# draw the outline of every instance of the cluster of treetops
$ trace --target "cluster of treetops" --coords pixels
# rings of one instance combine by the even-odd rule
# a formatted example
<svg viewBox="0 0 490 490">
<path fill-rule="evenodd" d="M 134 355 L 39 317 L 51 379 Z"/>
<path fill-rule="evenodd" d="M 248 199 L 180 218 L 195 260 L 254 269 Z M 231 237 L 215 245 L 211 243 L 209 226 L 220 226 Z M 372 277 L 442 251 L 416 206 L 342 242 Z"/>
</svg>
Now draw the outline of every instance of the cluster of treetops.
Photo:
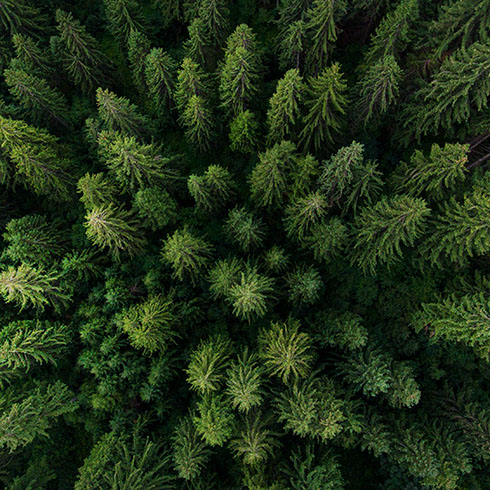
<svg viewBox="0 0 490 490">
<path fill-rule="evenodd" d="M 485 167 L 490 161 L 490 0 L 0 0 L 0 485 L 7 490 L 73 489 L 78 490 L 345 490 L 490 489 L 490 428 L 490 176 Z"/>
</svg>

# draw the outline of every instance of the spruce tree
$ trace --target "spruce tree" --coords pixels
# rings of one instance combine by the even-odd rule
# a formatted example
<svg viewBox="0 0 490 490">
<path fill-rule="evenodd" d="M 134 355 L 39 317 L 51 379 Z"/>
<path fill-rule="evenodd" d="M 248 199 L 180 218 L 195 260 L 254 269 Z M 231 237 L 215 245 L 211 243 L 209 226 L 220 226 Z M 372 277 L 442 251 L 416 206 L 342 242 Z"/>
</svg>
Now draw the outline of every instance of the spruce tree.
<svg viewBox="0 0 490 490">
<path fill-rule="evenodd" d="M 283 78 L 278 82 L 276 90 L 269 102 L 270 107 L 267 113 L 268 137 L 268 142 L 279 142 L 286 139 L 290 134 L 294 128 L 299 118 L 300 107 L 302 102 L 302 93 L 304 90 L 302 78 L 297 69 L 292 69 L 287 71 Z"/>
<path fill-rule="evenodd" d="M 188 27 L 189 37 L 185 44 L 186 57 L 191 59 L 198 64 L 205 65 L 208 57 L 208 46 L 210 45 L 210 41 L 206 27 L 206 25 L 202 18 L 196 16 Z"/>
<path fill-rule="evenodd" d="M 310 267 L 300 266 L 293 272 L 286 277 L 286 281 L 288 286 L 288 293 L 291 304 L 295 306 L 298 305 L 312 304 L 316 302 L 320 296 L 320 292 L 323 286 L 323 282 L 317 269 L 311 266 Z"/>
<path fill-rule="evenodd" d="M 107 248 L 116 260 L 120 260 L 120 252 L 128 252 L 130 256 L 141 252 L 147 242 L 141 234 L 139 222 L 133 217 L 132 213 L 125 210 L 110 203 L 94 207 L 86 213 L 85 219 L 86 235 L 97 247 L 103 248 Z"/>
<path fill-rule="evenodd" d="M 102 0 L 105 8 L 105 13 L 109 26 L 110 31 L 116 39 L 122 42 L 127 42 L 130 36 L 131 30 L 135 30 L 144 32 L 144 28 L 145 22 L 139 5 L 136 0 Z"/>
<path fill-rule="evenodd" d="M 228 170 L 218 165 L 210 165 L 203 176 L 192 175 L 188 178 L 188 190 L 195 200 L 198 207 L 207 211 L 212 211 L 227 203 L 233 194 L 234 188 L 234 183 Z"/>
<path fill-rule="evenodd" d="M 313 227 L 319 225 L 328 212 L 328 202 L 322 193 L 318 192 L 313 192 L 302 198 L 298 199 L 286 207 L 285 211 L 284 226 L 287 233 L 290 238 L 302 240 L 305 235 L 309 234 Z"/>
<path fill-rule="evenodd" d="M 52 58 L 34 38 L 21 34 L 14 34 L 12 37 L 12 42 L 15 49 L 16 57 L 15 61 L 19 63 L 26 70 L 31 74 L 36 75 L 42 78 L 48 78 L 53 76 L 54 66 Z"/>
<path fill-rule="evenodd" d="M 299 70 L 304 66 L 307 41 L 307 24 L 302 20 L 298 20 L 288 25 L 287 29 L 283 34 L 280 45 L 280 64 L 283 69 L 292 68 Z"/>
<path fill-rule="evenodd" d="M 102 172 L 94 174 L 87 174 L 79 179 L 77 186 L 77 190 L 81 195 L 80 200 L 88 210 L 98 206 L 109 204 L 114 201 L 117 191 L 116 185 L 111 181 L 105 173 Z"/>
<path fill-rule="evenodd" d="M 201 20 L 206 33 L 213 45 L 220 46 L 221 43 L 228 28 L 228 22 L 229 10 L 225 0 L 201 0 L 198 4 L 198 15 Z"/>
<path fill-rule="evenodd" d="M 190 100 L 193 96 L 199 96 L 208 99 L 210 91 L 206 75 L 202 68 L 195 62 L 189 58 L 184 58 L 177 75 L 177 84 L 175 94 L 175 98 L 178 109 L 182 113 L 186 108 Z"/>
<path fill-rule="evenodd" d="M 345 93 L 347 86 L 343 79 L 339 64 L 336 63 L 325 69 L 315 78 L 309 78 L 308 88 L 306 92 L 305 103 L 308 111 L 304 119 L 304 126 L 300 134 L 300 142 L 306 147 L 314 146 L 317 151 L 325 144 L 332 144 L 334 141 L 334 134 L 339 132 L 343 127 L 347 101 Z"/>
<path fill-rule="evenodd" d="M 211 141 L 214 135 L 213 124 L 213 117 L 209 105 L 201 96 L 193 95 L 189 100 L 185 108 L 180 117 L 180 122 L 186 129 L 185 133 L 188 140 L 202 150 L 209 150 Z"/>
<path fill-rule="evenodd" d="M 228 235 L 229 239 L 245 252 L 249 252 L 252 248 L 258 248 L 262 245 L 265 234 L 265 228 L 261 219 L 256 217 L 244 208 L 235 208 L 229 211 L 227 222 L 225 224 L 225 229 Z"/>
<path fill-rule="evenodd" d="M 135 85 L 140 92 L 144 94 L 147 89 L 145 75 L 146 66 L 145 68 L 146 57 L 149 53 L 151 48 L 150 41 L 144 33 L 140 31 L 132 29 L 130 32 L 128 39 L 128 58 Z"/>
<path fill-rule="evenodd" d="M 232 121 L 231 120 L 229 137 L 230 141 L 230 149 L 234 151 L 238 151 L 242 153 L 253 153 L 258 144 L 259 134 L 258 135 L 259 123 L 257 122 L 255 114 L 248 110 L 239 113 Z"/>
<path fill-rule="evenodd" d="M 5 0 L 0 7 L 0 24 L 4 31 L 8 31 L 12 35 L 16 33 L 21 33 L 38 36 L 43 26 L 46 22 L 46 16 L 36 7 L 26 0 Z"/>
</svg>

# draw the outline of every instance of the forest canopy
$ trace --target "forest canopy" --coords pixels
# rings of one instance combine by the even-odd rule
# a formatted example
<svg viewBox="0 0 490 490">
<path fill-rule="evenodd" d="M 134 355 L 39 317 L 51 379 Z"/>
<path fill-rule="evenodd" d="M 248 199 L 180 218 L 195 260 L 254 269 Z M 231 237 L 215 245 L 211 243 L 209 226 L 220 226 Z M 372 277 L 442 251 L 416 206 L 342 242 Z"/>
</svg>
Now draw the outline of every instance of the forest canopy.
<svg viewBox="0 0 490 490">
<path fill-rule="evenodd" d="M 490 194 L 490 0 L 0 0 L 0 487 L 9 490 L 431 490 L 486 490 L 490 482 Z"/>
</svg>

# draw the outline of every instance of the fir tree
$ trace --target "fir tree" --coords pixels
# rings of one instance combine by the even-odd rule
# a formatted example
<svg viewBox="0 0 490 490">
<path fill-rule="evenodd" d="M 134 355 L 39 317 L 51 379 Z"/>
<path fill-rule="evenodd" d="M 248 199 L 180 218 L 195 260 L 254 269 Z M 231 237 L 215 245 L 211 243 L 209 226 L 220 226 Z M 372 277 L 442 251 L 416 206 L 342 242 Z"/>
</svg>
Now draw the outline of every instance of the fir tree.
<svg viewBox="0 0 490 490">
<path fill-rule="evenodd" d="M 209 258 L 212 252 L 212 246 L 201 238 L 195 236 L 186 228 L 174 232 L 173 236 L 168 236 L 163 246 L 162 253 L 163 259 L 172 266 L 174 277 L 183 280 L 186 276 L 190 276 L 191 280 L 195 281 L 199 272 L 208 264 Z"/>
<path fill-rule="evenodd" d="M 314 304 L 318 299 L 323 285 L 319 271 L 313 267 L 300 266 L 292 273 L 287 276 L 286 280 L 288 287 L 288 293 L 290 302 L 294 305 Z"/>
<path fill-rule="evenodd" d="M 285 229 L 289 237 L 301 240 L 304 236 L 308 234 L 314 226 L 319 224 L 326 215 L 328 210 L 328 204 L 323 194 L 319 192 L 313 192 L 302 198 L 298 199 L 286 207 L 284 221 Z"/>
<path fill-rule="evenodd" d="M 198 15 L 201 20 L 206 33 L 213 45 L 219 46 L 228 28 L 228 20 L 229 12 L 226 1 L 222 0 L 201 0 L 198 4 Z"/>
<path fill-rule="evenodd" d="M 348 241 L 348 231 L 347 227 L 339 217 L 331 217 L 312 227 L 310 232 L 301 240 L 304 248 L 312 252 L 315 259 L 319 262 L 330 262 L 341 253 Z"/>
<path fill-rule="evenodd" d="M 402 256 L 402 246 L 412 245 L 422 232 L 425 220 L 430 212 L 424 200 L 402 195 L 390 199 L 384 198 L 373 206 L 364 208 L 356 218 L 354 224 L 355 243 L 353 245 L 353 252 L 352 259 L 360 265 L 363 270 L 373 272 L 378 264 L 392 264 L 398 256 Z"/>
<path fill-rule="evenodd" d="M 260 355 L 264 362 L 264 366 L 270 373 L 279 377 L 283 383 L 287 383 L 291 379 L 303 378 L 307 376 L 310 371 L 314 357 L 310 337 L 305 333 L 299 331 L 300 327 L 299 321 L 290 319 L 286 322 L 282 323 L 273 323 L 269 329 L 262 330 L 259 337 Z"/>
<path fill-rule="evenodd" d="M 421 391 L 414 377 L 413 370 L 408 363 L 400 362 L 394 365 L 392 371 L 392 382 L 388 394 L 387 393 L 389 403 L 396 408 L 407 407 L 411 407 L 418 404 L 421 396 Z"/>
<path fill-rule="evenodd" d="M 120 131 L 125 134 L 138 137 L 145 135 L 148 131 L 147 126 L 147 119 L 139 113 L 137 107 L 129 102 L 126 98 L 117 96 L 108 90 L 99 88 L 96 93 L 96 97 L 98 112 L 99 116 L 109 129 Z"/>
<path fill-rule="evenodd" d="M 194 198 L 198 207 L 209 212 L 214 210 L 225 204 L 229 200 L 233 193 L 234 183 L 228 170 L 218 165 L 210 165 L 205 174 L 201 176 L 193 175 L 189 176 L 188 183 L 188 189 L 190 193 Z"/>
<path fill-rule="evenodd" d="M 111 66 L 109 61 L 103 53 L 99 50 L 97 42 L 93 36 L 87 32 L 83 25 L 69 13 L 65 12 L 61 10 L 57 10 L 56 15 L 57 28 L 59 33 L 60 45 L 62 49 L 62 59 L 64 67 L 70 77 L 76 85 L 79 85 L 84 92 L 90 92 L 108 79 L 107 69 L 111 70 Z"/>
<path fill-rule="evenodd" d="M 244 268 L 242 262 L 235 257 L 217 261 L 209 274 L 210 290 L 215 298 L 226 298 L 229 294 L 232 286 L 238 283 L 240 275 Z"/>
<path fill-rule="evenodd" d="M 166 190 L 159 187 L 151 187 L 138 190 L 134 197 L 134 207 L 137 213 L 138 217 L 142 220 L 142 224 L 149 227 L 154 231 L 165 227 L 174 222 L 178 215 L 178 206 L 176 202 Z"/>
<path fill-rule="evenodd" d="M 199 96 L 205 99 L 209 98 L 209 88 L 207 78 L 205 73 L 199 65 L 189 58 L 184 58 L 177 75 L 177 85 L 175 93 L 175 99 L 180 112 L 182 113 L 187 107 L 189 102 L 193 96 Z"/>
<path fill-rule="evenodd" d="M 201 150 L 209 150 L 211 140 L 214 135 L 212 113 L 207 103 L 202 97 L 194 95 L 189 100 L 185 108 L 180 117 L 181 124 L 186 128 L 186 136 L 190 142 L 194 144 Z"/>
<path fill-rule="evenodd" d="M 279 142 L 287 138 L 294 128 L 299 116 L 299 111 L 302 101 L 301 97 L 304 90 L 302 78 L 297 69 L 290 69 L 278 83 L 276 91 L 269 102 L 270 106 L 267 114 L 268 138 L 268 142 Z"/>
<path fill-rule="evenodd" d="M 150 41 L 146 35 L 140 31 L 136 30 L 131 30 L 128 39 L 128 58 L 135 85 L 141 93 L 145 93 L 147 89 L 145 75 L 146 66 L 145 68 L 146 57 L 149 53 L 151 48 Z"/>
<path fill-rule="evenodd" d="M 185 44 L 186 57 L 191 59 L 195 62 L 204 66 L 207 58 L 207 48 L 210 44 L 210 41 L 204 20 L 196 16 L 188 27 L 189 37 Z"/>
<path fill-rule="evenodd" d="M 47 78 L 53 75 L 54 66 L 51 58 L 34 38 L 21 34 L 14 34 L 12 37 L 12 42 L 15 49 L 16 57 L 16 61 L 26 70 L 30 73 L 42 77 Z"/>
<path fill-rule="evenodd" d="M 316 150 L 321 148 L 323 144 L 332 144 L 334 140 L 334 133 L 338 133 L 342 129 L 347 101 L 346 97 L 344 93 L 347 87 L 343 79 L 339 64 L 335 63 L 330 67 L 325 69 L 315 78 L 310 78 L 308 88 L 306 93 L 305 102 L 308 112 L 304 118 L 304 127 L 300 134 L 300 140 L 307 148 L 313 145 Z"/>
<path fill-rule="evenodd" d="M 81 195 L 80 200 L 88 210 L 98 206 L 110 204 L 114 199 L 117 194 L 117 188 L 103 172 L 95 174 L 87 174 L 79 179 L 77 186 L 78 191 Z"/>
<path fill-rule="evenodd" d="M 305 56 L 307 41 L 307 24 L 302 20 L 298 20 L 288 25 L 287 29 L 284 33 L 280 45 L 280 64 L 283 69 L 292 68 L 299 70 L 304 66 Z"/>
<path fill-rule="evenodd" d="M 248 110 L 240 113 L 234 117 L 230 124 L 230 131 L 229 135 L 230 143 L 230 149 L 234 151 L 238 151 L 242 153 L 253 153 L 258 144 L 259 134 L 258 135 L 259 123 L 257 122 L 255 114 Z"/>
<path fill-rule="evenodd" d="M 231 241 L 235 242 L 237 246 L 241 248 L 245 252 L 249 252 L 251 249 L 260 247 L 263 242 L 265 234 L 265 227 L 261 219 L 256 217 L 244 208 L 235 208 L 229 211 L 227 222 L 225 224 L 225 229 Z"/>
<path fill-rule="evenodd" d="M 140 235 L 139 222 L 133 217 L 131 213 L 111 203 L 106 205 L 95 206 L 87 212 L 85 225 L 87 237 L 98 247 L 103 248 L 107 248 L 117 261 L 119 260 L 121 252 L 128 252 L 130 256 L 141 252 L 146 242 L 145 238 Z"/>
<path fill-rule="evenodd" d="M 8 31 L 12 35 L 19 32 L 26 34 L 39 36 L 39 32 L 45 23 L 46 18 L 39 9 L 32 5 L 26 0 L 7 0 L 2 3 L 0 10 L 0 24 L 4 31 Z"/>
</svg>

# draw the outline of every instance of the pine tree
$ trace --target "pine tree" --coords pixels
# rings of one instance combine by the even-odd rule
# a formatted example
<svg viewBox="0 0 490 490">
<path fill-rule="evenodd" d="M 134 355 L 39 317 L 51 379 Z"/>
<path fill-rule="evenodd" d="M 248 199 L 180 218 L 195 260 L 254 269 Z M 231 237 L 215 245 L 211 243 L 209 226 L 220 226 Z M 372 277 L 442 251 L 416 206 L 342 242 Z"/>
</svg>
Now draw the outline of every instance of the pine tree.
<svg viewBox="0 0 490 490">
<path fill-rule="evenodd" d="M 311 369 L 314 358 L 311 339 L 308 334 L 299 331 L 300 327 L 299 321 L 290 319 L 286 322 L 278 323 L 273 323 L 269 329 L 262 330 L 259 336 L 260 355 L 263 360 L 265 368 L 272 374 L 279 377 L 283 383 L 287 384 L 291 379 L 304 378 L 308 375 Z"/>
<path fill-rule="evenodd" d="M 283 35 L 280 44 L 280 64 L 282 69 L 293 68 L 299 70 L 304 66 L 307 41 L 307 24 L 302 20 L 297 20 L 297 21 L 290 23 Z"/>
<path fill-rule="evenodd" d="M 390 106 L 395 103 L 399 93 L 399 86 L 402 76 L 402 71 L 395 59 L 393 55 L 387 55 L 376 63 L 370 66 L 359 82 L 359 93 L 358 108 L 360 112 L 360 118 L 366 127 L 370 121 L 377 122 L 382 115 L 386 114 Z"/>
<path fill-rule="evenodd" d="M 210 165 L 204 175 L 200 176 L 194 175 L 190 175 L 188 179 L 188 190 L 195 200 L 198 207 L 208 212 L 215 210 L 227 203 L 233 194 L 234 188 L 234 184 L 230 173 L 227 169 L 217 165 Z"/>
<path fill-rule="evenodd" d="M 475 43 L 466 50 L 457 51 L 454 55 L 445 58 L 439 71 L 434 75 L 433 80 L 418 90 L 414 96 L 412 103 L 407 106 L 403 114 L 404 126 L 407 130 L 405 140 L 414 134 L 418 139 L 423 135 L 436 132 L 440 129 L 450 130 L 455 124 L 467 122 L 471 113 L 484 111 L 487 107 L 487 101 L 490 90 L 489 76 L 490 72 L 490 45 Z M 424 104 L 421 111 L 420 104 Z"/>
<path fill-rule="evenodd" d="M 61 155 L 59 150 L 52 146 L 35 145 L 27 143 L 23 145 L 14 147 L 10 154 L 11 159 L 15 166 L 18 177 L 25 187 L 38 195 L 44 196 L 57 201 L 65 201 L 70 200 L 72 193 L 72 179 L 70 173 L 71 162 Z"/>
<path fill-rule="evenodd" d="M 105 8 L 105 14 L 108 21 L 110 31 L 116 39 L 122 42 L 126 42 L 128 41 L 131 30 L 135 30 L 144 32 L 145 21 L 140 8 L 136 0 L 103 0 Z"/>
<path fill-rule="evenodd" d="M 337 40 L 337 29 L 335 24 L 341 16 L 345 14 L 347 10 L 347 6 L 345 0 L 314 0 L 312 5 L 306 15 L 307 19 L 306 28 L 310 43 L 307 62 L 309 72 L 315 74 L 320 73 L 327 65 L 332 50 L 331 45 Z"/>
<path fill-rule="evenodd" d="M 347 101 L 345 94 L 347 86 L 343 79 L 339 64 L 335 63 L 330 67 L 325 69 L 315 78 L 310 78 L 308 88 L 306 92 L 305 104 L 308 110 L 307 114 L 304 118 L 304 127 L 300 134 L 300 140 L 303 145 L 307 147 L 313 145 L 316 150 L 320 149 L 324 144 L 332 144 L 334 140 L 334 133 L 338 133 L 343 126 L 343 122 Z"/>
<path fill-rule="evenodd" d="M 243 24 L 237 27 L 233 34 L 228 38 L 223 65 L 221 70 L 219 91 L 223 107 L 230 113 L 236 115 L 249 108 L 250 102 L 258 90 L 257 83 L 259 81 L 261 66 L 261 60 L 255 36 L 251 29 L 247 25 Z"/>
<path fill-rule="evenodd" d="M 304 90 L 303 81 L 297 69 L 292 69 L 287 71 L 283 78 L 278 82 L 276 90 L 269 102 L 270 107 L 267 113 L 268 139 L 269 143 L 279 142 L 287 138 L 294 128 L 298 120 L 300 108 L 302 101 L 302 93 Z"/>
<path fill-rule="evenodd" d="M 192 418 L 197 431 L 208 445 L 212 446 L 223 446 L 226 441 L 231 437 L 234 429 L 234 416 L 225 399 L 222 395 L 216 394 L 211 394 L 206 396 L 197 403 L 198 413 Z"/>
<path fill-rule="evenodd" d="M 187 480 L 192 480 L 199 476 L 209 457 L 209 450 L 198 434 L 191 418 L 187 417 L 178 425 L 173 438 L 173 457 L 176 469 L 180 477 Z"/>
<path fill-rule="evenodd" d="M 269 301 L 273 296 L 273 287 L 274 281 L 265 275 L 259 274 L 256 268 L 251 266 L 247 266 L 245 271 L 240 273 L 240 278 L 237 283 L 232 285 L 228 294 L 228 299 L 233 308 L 233 312 L 238 318 L 246 320 L 249 322 L 254 318 L 259 318 L 263 316 L 267 313 L 269 306 Z"/>
<path fill-rule="evenodd" d="M 145 62 L 145 82 L 153 104 L 154 104 L 156 113 L 161 116 L 166 115 L 173 106 L 175 93 L 175 74 L 177 70 L 177 65 L 170 55 L 161 48 L 153 48 L 146 57 Z"/>
<path fill-rule="evenodd" d="M 133 217 L 132 213 L 125 210 L 111 203 L 94 207 L 86 213 L 85 219 L 86 235 L 97 247 L 103 248 L 107 248 L 116 260 L 120 260 L 120 252 L 128 252 L 130 256 L 134 255 L 142 251 L 146 243 L 146 239 L 141 236 L 140 225 L 138 221 Z"/>
<path fill-rule="evenodd" d="M 225 224 L 225 229 L 229 238 L 233 242 L 245 252 L 249 252 L 252 248 L 258 248 L 262 245 L 265 235 L 265 227 L 261 219 L 255 216 L 244 207 L 231 209 Z"/>
<path fill-rule="evenodd" d="M 10 220 L 5 227 L 3 238 L 8 245 L 3 250 L 2 256 L 14 262 L 24 263 L 38 265 L 47 265 L 51 264 L 62 255 L 66 248 L 65 238 L 62 233 L 54 223 L 48 222 L 45 216 L 37 215 L 32 214 L 18 219 Z"/>
<path fill-rule="evenodd" d="M 115 179 L 122 188 L 128 190 L 133 190 L 146 185 L 150 185 L 167 181 L 174 177 L 174 173 L 168 167 L 168 163 L 172 160 L 162 156 L 158 148 L 151 144 L 143 144 L 138 142 L 134 136 L 126 136 L 118 132 L 112 131 L 102 131 L 99 135 L 98 141 L 99 145 L 99 155 Z"/>
<path fill-rule="evenodd" d="M 33 320 L 19 321 L 8 323 L 3 329 L 0 335 L 0 385 L 11 382 L 22 373 L 27 373 L 34 365 L 49 364 L 56 364 L 57 357 L 62 354 L 70 340 L 70 336 L 66 326 Z"/>
<path fill-rule="evenodd" d="M 208 36 L 212 44 L 219 47 L 228 28 L 228 21 L 229 11 L 225 0 L 201 0 L 198 4 L 198 15 L 201 20 L 207 36 Z"/>
<path fill-rule="evenodd" d="M 128 58 L 135 85 L 141 93 L 145 93 L 147 89 L 145 75 L 146 66 L 145 65 L 146 60 L 151 48 L 150 41 L 146 35 L 141 31 L 132 29 L 129 34 L 128 41 Z"/>
<path fill-rule="evenodd" d="M 459 203 L 453 198 L 444 205 L 444 214 L 437 217 L 431 234 L 427 241 L 426 249 L 433 264 L 437 264 L 443 255 L 453 262 L 462 264 L 469 257 L 486 254 L 490 249 L 490 235 L 488 225 L 488 218 L 490 211 L 490 201 L 488 193 L 477 189 L 473 193 L 464 196 L 463 202 Z"/>
<path fill-rule="evenodd" d="M 447 190 L 453 190 L 458 182 L 464 179 L 466 171 L 466 164 L 468 160 L 469 145 L 453 144 L 446 143 L 443 148 L 436 144 L 432 145 L 429 157 L 425 156 L 422 151 L 417 150 L 412 154 L 409 164 L 401 164 L 396 176 L 397 190 L 410 193 L 411 195 L 418 196 L 422 194 L 426 194 L 430 197 L 436 199 L 440 199 Z"/>
<path fill-rule="evenodd" d="M 315 303 L 318 299 L 323 286 L 323 282 L 317 269 L 311 266 L 300 266 L 293 272 L 286 277 L 286 281 L 288 288 L 289 301 L 294 305 L 302 305 Z"/>
<path fill-rule="evenodd" d="M 209 105 L 202 97 L 194 95 L 189 100 L 185 108 L 180 117 L 180 122 L 186 129 L 185 133 L 188 140 L 202 150 L 209 150 L 211 140 L 214 135 L 213 126 L 213 117 Z"/>
<path fill-rule="evenodd" d="M 83 91 L 88 93 L 108 80 L 109 73 L 112 69 L 110 62 L 106 56 L 99 50 L 97 41 L 92 35 L 88 33 L 83 25 L 69 13 L 65 12 L 61 10 L 57 10 L 56 15 L 57 28 L 59 33 L 60 45 L 62 49 L 62 61 L 65 69 L 72 80 L 76 85 L 80 86 Z"/>
<path fill-rule="evenodd" d="M 301 240 L 306 235 L 310 232 L 312 228 L 319 224 L 327 214 L 329 206 L 323 194 L 319 192 L 312 192 L 306 196 L 298 199 L 286 207 L 284 222 L 285 229 L 289 237 Z"/>
<path fill-rule="evenodd" d="M 227 394 L 231 400 L 232 406 L 242 412 L 248 412 L 253 408 L 260 405 L 264 399 L 263 378 L 263 369 L 258 363 L 258 359 L 256 353 L 249 353 L 248 348 L 246 347 L 238 357 L 236 361 L 232 361 L 230 368 L 226 371 Z"/>
<path fill-rule="evenodd" d="M 99 117 L 107 125 L 110 130 L 118 130 L 127 135 L 139 137 L 143 136 L 148 133 L 147 124 L 147 119 L 138 112 L 138 108 L 127 99 L 123 97 L 119 97 L 109 90 L 98 88 L 96 94 L 96 98 Z"/>
<path fill-rule="evenodd" d="M 295 154 L 296 148 L 294 144 L 290 142 L 285 141 L 275 145 L 270 149 L 263 153 L 259 154 L 259 162 L 254 168 L 250 177 L 251 196 L 257 204 L 263 207 L 276 207 L 281 205 L 284 201 L 288 180 L 288 175 L 294 166 L 296 157 Z"/>
<path fill-rule="evenodd" d="M 274 455 L 274 448 L 278 445 L 274 437 L 275 435 L 268 427 L 267 421 L 260 412 L 255 412 L 245 415 L 243 424 L 238 434 L 230 443 L 230 447 L 237 457 L 241 459 L 245 465 L 263 465 L 270 457 Z"/>
<path fill-rule="evenodd" d="M 13 302 L 22 310 L 27 306 L 31 306 L 38 309 L 43 310 L 46 305 L 52 306 L 57 312 L 68 303 L 69 295 L 64 292 L 59 282 L 59 274 L 53 271 L 46 271 L 42 268 L 35 268 L 26 264 L 21 264 L 17 268 L 10 266 L 6 269 L 0 272 L 0 294 L 7 303 Z"/>
<path fill-rule="evenodd" d="M 172 236 L 169 235 L 163 245 L 162 254 L 163 259 L 172 266 L 173 272 L 173 277 L 183 280 L 187 275 L 194 281 L 203 268 L 207 266 L 211 254 L 213 250 L 211 245 L 199 237 L 194 236 L 187 228 L 175 231 Z"/>
<path fill-rule="evenodd" d="M 256 119 L 255 114 L 248 110 L 240 113 L 234 117 L 230 124 L 230 131 L 229 135 L 230 141 L 230 149 L 233 151 L 238 151 L 242 153 L 253 153 L 258 145 L 259 135 L 259 124 Z"/>
<path fill-rule="evenodd" d="M 50 87 L 45 80 L 19 69 L 7 69 L 4 72 L 6 82 L 9 87 L 10 92 L 18 102 L 21 107 L 25 109 L 31 119 L 36 123 L 43 121 L 47 121 L 52 124 L 60 125 L 66 127 L 70 125 L 70 117 L 68 111 L 67 102 L 62 93 Z"/>
<path fill-rule="evenodd" d="M 28 396 L 8 404 L 9 396 L 0 398 L 1 413 L 0 420 L 0 447 L 5 448 L 12 452 L 30 443 L 37 437 L 48 437 L 47 431 L 50 427 L 54 418 L 73 412 L 77 407 L 77 403 L 68 387 L 59 381 L 52 384 L 37 388 L 29 392 Z"/>
<path fill-rule="evenodd" d="M 373 206 L 364 208 L 356 218 L 354 222 L 354 238 L 352 260 L 358 264 L 363 270 L 373 272 L 378 264 L 391 264 L 402 255 L 402 246 L 412 246 L 423 230 L 425 220 L 430 212 L 424 200 L 403 195 L 399 195 L 390 199 L 384 198 Z"/>
<path fill-rule="evenodd" d="M 176 335 L 175 329 L 177 319 L 173 310 L 172 300 L 161 296 L 154 296 L 148 298 L 145 302 L 132 306 L 121 313 L 119 320 L 120 328 L 128 335 L 131 345 L 138 349 L 142 349 L 145 353 L 152 354 L 158 351 L 165 351 Z"/>
<path fill-rule="evenodd" d="M 87 174 L 79 179 L 77 186 L 78 191 L 81 195 L 80 200 L 87 209 L 109 204 L 114 201 L 117 194 L 117 188 L 103 172 L 93 174 Z"/>
</svg>

